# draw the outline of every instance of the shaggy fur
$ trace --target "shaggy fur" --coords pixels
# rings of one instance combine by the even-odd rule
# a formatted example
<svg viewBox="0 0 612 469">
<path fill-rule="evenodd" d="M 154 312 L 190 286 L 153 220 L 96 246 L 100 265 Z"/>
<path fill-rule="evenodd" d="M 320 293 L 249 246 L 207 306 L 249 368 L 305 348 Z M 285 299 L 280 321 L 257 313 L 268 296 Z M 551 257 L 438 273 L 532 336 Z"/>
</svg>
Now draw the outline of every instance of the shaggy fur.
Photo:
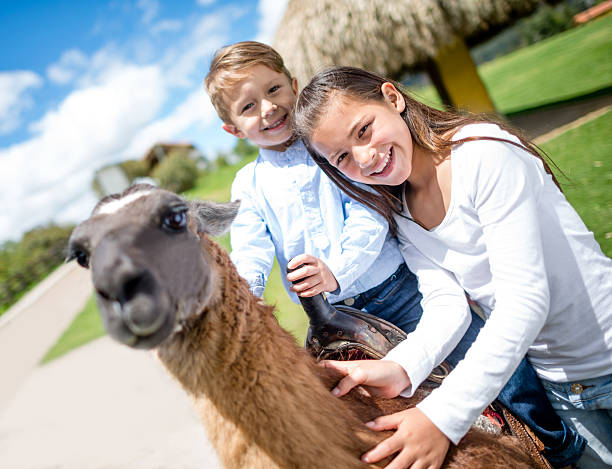
<svg viewBox="0 0 612 469">
<path fill-rule="evenodd" d="M 163 364 L 191 396 L 221 460 L 226 467 L 240 469 L 308 468 L 335 467 L 346 469 L 384 466 L 388 461 L 369 466 L 360 461 L 360 456 L 391 433 L 369 430 L 362 422 L 415 405 L 427 394 L 423 390 L 411 399 L 372 399 L 359 387 L 339 400 L 329 392 L 338 379 L 330 370 L 317 366 L 313 360 L 278 323 L 271 308 L 252 295 L 245 280 L 239 276 L 227 253 L 207 236 L 221 234 L 230 224 L 238 209 L 238 203 L 218 204 L 202 201 L 186 202 L 174 194 L 149 186 L 136 186 L 120 196 L 114 196 L 98 206 L 90 218 L 75 228 L 69 243 L 69 258 L 91 267 L 97 301 L 107 332 L 118 341 L 135 348 L 156 348 Z M 451 447 L 444 468 L 525 469 L 536 466 L 519 447 L 516 440 L 471 430 L 458 447 Z M 112 210 L 102 210 L 108 202 L 115 203 Z M 122 198 L 145 190 L 140 197 Z"/>
<path fill-rule="evenodd" d="M 271 308 L 250 293 L 247 283 L 238 275 L 226 252 L 208 238 L 202 238 L 202 248 L 209 252 L 215 272 L 215 294 L 200 316 L 190 319 L 180 331 L 159 347 L 159 356 L 169 371 L 195 400 L 196 408 L 207 428 L 208 434 L 222 461 L 229 468 L 265 468 L 322 467 L 327 460 L 331 466 L 346 468 L 381 467 L 377 465 L 367 466 L 358 457 L 390 433 L 372 432 L 362 423 L 381 415 L 415 405 L 423 396 L 412 399 L 374 400 L 355 390 L 343 399 L 334 398 L 329 391 L 337 379 L 315 363 L 277 323 Z M 472 429 L 457 448 L 452 448 L 445 463 L 444 468 L 528 468 L 535 467 L 510 437 L 498 438 Z"/>
</svg>

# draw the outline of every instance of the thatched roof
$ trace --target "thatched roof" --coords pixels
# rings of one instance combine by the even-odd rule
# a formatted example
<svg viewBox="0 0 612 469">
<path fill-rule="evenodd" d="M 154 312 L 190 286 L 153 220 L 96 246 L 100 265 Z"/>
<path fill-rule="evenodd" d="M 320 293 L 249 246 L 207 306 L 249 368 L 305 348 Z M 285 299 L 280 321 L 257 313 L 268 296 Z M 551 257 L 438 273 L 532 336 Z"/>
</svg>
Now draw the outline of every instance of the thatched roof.
<svg viewBox="0 0 612 469">
<path fill-rule="evenodd" d="M 378 72 L 388 76 L 396 76 L 407 67 L 416 66 L 435 56 L 439 48 L 451 43 L 458 37 L 467 38 L 474 37 L 508 23 L 533 11 L 542 0 L 290 0 L 283 18 L 275 36 L 274 46 L 284 58 L 288 68 L 298 79 L 300 86 L 304 86 L 313 74 L 325 67 L 333 65 L 352 65 Z"/>
</svg>

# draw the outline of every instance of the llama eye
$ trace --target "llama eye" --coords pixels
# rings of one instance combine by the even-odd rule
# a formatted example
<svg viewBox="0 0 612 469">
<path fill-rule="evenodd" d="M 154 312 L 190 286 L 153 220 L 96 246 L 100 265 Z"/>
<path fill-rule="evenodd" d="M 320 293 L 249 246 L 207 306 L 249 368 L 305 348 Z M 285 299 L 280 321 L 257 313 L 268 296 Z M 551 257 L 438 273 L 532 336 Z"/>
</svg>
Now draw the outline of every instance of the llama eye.
<svg viewBox="0 0 612 469">
<path fill-rule="evenodd" d="M 67 260 L 68 261 L 75 259 L 80 266 L 87 269 L 89 266 L 89 253 L 84 250 L 80 248 L 75 248 L 71 250 L 71 251 L 69 256 Z"/>
<path fill-rule="evenodd" d="M 172 232 L 176 232 L 184 230 L 186 227 L 186 216 L 187 208 L 184 206 L 180 206 L 171 209 L 170 211 L 165 214 L 162 220 L 162 226 L 166 229 Z"/>
</svg>

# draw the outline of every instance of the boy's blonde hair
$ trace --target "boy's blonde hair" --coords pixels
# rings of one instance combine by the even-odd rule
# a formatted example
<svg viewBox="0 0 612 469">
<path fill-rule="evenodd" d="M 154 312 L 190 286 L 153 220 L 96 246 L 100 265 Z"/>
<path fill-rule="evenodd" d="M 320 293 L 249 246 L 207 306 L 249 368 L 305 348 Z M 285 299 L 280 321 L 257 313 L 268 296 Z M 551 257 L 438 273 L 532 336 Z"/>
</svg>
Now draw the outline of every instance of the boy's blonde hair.
<svg viewBox="0 0 612 469">
<path fill-rule="evenodd" d="M 228 96 L 227 92 L 237 83 L 248 76 L 248 69 L 256 65 L 263 65 L 279 73 L 284 73 L 291 81 L 292 77 L 285 66 L 282 57 L 271 47 L 265 44 L 253 41 L 242 41 L 222 48 L 216 51 L 212 60 L 209 72 L 206 77 L 204 83 L 213 105 L 219 116 L 225 123 L 232 124 L 228 106 L 225 100 Z"/>
</svg>

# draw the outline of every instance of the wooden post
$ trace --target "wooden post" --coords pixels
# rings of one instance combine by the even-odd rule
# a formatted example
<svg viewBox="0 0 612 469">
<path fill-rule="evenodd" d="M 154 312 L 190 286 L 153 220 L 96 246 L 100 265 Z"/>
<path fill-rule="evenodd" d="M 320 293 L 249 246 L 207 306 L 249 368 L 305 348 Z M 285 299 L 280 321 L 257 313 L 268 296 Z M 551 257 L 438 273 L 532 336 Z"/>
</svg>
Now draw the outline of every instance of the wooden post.
<svg viewBox="0 0 612 469">
<path fill-rule="evenodd" d="M 496 112 L 495 107 L 482 80 L 478 74 L 475 64 L 463 39 L 458 38 L 455 42 L 441 49 L 433 60 L 433 64 L 437 70 L 437 80 L 432 80 L 438 89 L 444 101 L 448 100 L 456 108 L 478 113 L 482 112 L 489 113 Z M 444 87 L 441 94 L 440 87 Z"/>
</svg>

